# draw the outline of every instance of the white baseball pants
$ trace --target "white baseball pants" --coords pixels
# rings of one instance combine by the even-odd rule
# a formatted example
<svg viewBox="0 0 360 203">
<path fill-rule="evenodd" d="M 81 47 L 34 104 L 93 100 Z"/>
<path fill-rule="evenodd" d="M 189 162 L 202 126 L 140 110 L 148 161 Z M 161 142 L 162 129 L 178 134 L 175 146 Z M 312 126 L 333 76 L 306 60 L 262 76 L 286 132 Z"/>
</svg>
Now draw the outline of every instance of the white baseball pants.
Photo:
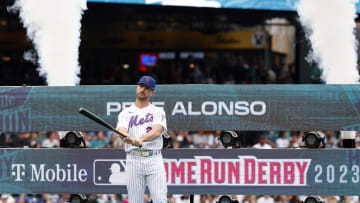
<svg viewBox="0 0 360 203">
<path fill-rule="evenodd" d="M 161 154 L 157 154 L 149 157 L 137 156 L 138 155 L 127 154 L 126 164 L 127 186 L 128 193 L 129 203 L 144 203 L 144 196 L 146 185 L 148 186 L 151 198 L 154 203 L 167 203 L 167 191 L 166 174 L 164 166 L 163 159 Z"/>
</svg>

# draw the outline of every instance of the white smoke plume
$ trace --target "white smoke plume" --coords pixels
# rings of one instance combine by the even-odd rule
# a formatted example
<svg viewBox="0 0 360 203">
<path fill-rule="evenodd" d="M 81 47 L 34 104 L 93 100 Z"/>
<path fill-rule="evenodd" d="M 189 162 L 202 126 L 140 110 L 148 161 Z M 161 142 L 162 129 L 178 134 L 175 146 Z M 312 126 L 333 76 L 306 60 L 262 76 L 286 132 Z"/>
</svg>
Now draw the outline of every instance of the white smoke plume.
<svg viewBox="0 0 360 203">
<path fill-rule="evenodd" d="M 83 11 L 87 9 L 86 0 L 16 0 L 14 4 L 10 9 L 14 11 L 18 11 L 22 22 L 27 31 L 27 36 L 32 40 L 38 55 L 40 68 L 39 66 L 38 70 L 41 76 L 45 76 L 49 86 L 71 86 L 79 84 L 80 80 L 79 76 L 80 72 L 80 67 L 78 61 L 80 38 L 81 19 Z"/>
<path fill-rule="evenodd" d="M 300 0 L 296 7 L 302 24 L 305 28 L 306 33 L 311 42 L 312 50 L 311 58 L 319 65 L 323 72 L 322 79 L 328 84 L 353 84 L 359 82 L 359 75 L 357 69 L 357 42 L 355 36 L 355 27 L 356 9 L 355 5 L 358 0 Z"/>
</svg>

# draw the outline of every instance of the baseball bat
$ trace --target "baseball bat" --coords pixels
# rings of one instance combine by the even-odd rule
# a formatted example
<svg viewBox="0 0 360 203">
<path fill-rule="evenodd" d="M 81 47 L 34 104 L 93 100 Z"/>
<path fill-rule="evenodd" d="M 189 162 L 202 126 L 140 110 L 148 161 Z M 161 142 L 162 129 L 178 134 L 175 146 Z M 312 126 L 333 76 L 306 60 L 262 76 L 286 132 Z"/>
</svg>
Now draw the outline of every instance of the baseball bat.
<svg viewBox="0 0 360 203">
<path fill-rule="evenodd" d="M 118 134 L 122 137 L 124 138 L 127 137 L 127 136 L 123 134 L 116 129 L 108 123 L 93 113 L 86 109 L 81 107 L 80 109 L 79 107 L 79 113 L 80 113 L 90 119 L 94 121 L 104 127 Z"/>
</svg>

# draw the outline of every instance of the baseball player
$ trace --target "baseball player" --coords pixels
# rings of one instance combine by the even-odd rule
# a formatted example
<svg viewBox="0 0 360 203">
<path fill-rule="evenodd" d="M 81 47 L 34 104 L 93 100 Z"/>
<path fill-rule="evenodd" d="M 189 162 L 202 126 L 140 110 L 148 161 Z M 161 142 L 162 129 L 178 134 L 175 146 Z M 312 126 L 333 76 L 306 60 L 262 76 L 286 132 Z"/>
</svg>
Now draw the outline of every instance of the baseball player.
<svg viewBox="0 0 360 203">
<path fill-rule="evenodd" d="M 163 146 L 163 141 L 162 134 L 167 132 L 165 111 L 163 109 L 150 104 L 150 98 L 154 93 L 156 82 L 151 76 L 143 76 L 138 83 L 136 94 L 137 94 L 135 103 L 125 109 L 119 114 L 116 128 L 127 137 L 124 138 L 125 143 L 125 151 L 127 154 L 125 171 L 128 179 L 127 186 L 129 202 L 132 203 L 143 203 L 144 199 L 144 194 L 146 185 L 148 186 L 151 198 L 154 203 L 167 203 L 167 192 L 166 175 L 161 150 Z"/>
</svg>

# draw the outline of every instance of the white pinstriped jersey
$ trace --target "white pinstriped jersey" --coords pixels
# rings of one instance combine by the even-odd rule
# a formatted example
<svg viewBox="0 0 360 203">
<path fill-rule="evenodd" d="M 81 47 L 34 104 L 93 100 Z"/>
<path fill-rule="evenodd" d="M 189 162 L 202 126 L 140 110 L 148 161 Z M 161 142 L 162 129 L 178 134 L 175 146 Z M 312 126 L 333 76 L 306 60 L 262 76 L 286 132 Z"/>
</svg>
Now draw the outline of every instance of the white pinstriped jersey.
<svg viewBox="0 0 360 203">
<path fill-rule="evenodd" d="M 145 134 L 151 130 L 154 124 L 159 124 L 164 127 L 162 134 L 167 132 L 166 121 L 166 116 L 164 110 L 151 104 L 143 108 L 139 108 L 133 103 L 131 106 L 125 109 L 119 114 L 116 128 L 123 127 L 127 129 L 128 133 L 132 138 L 136 138 Z M 149 142 L 143 142 L 142 149 L 151 150 L 158 149 L 162 149 L 163 145 L 163 138 L 164 137 L 160 136 L 155 139 Z M 125 144 L 125 151 L 128 152 L 134 149 L 138 149 L 138 147 L 133 146 L 130 144 Z"/>
</svg>

